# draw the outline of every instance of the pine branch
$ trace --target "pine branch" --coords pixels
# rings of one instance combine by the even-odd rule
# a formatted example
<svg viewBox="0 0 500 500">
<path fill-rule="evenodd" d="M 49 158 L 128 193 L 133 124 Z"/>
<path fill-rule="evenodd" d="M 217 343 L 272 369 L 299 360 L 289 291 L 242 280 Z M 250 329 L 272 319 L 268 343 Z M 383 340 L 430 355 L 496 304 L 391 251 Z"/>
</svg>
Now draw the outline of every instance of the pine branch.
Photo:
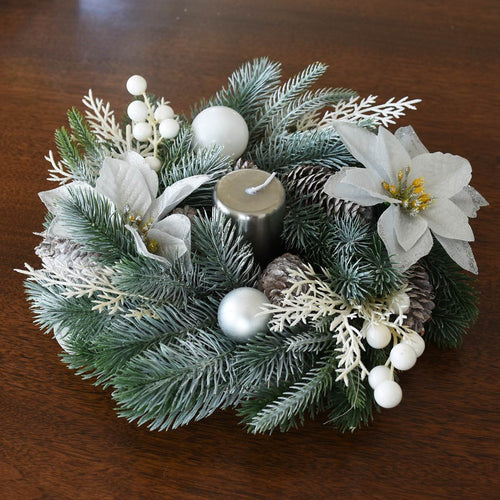
<svg viewBox="0 0 500 500">
<path fill-rule="evenodd" d="M 154 349 L 160 344 L 166 344 L 184 338 L 190 333 L 196 333 L 199 328 L 207 328 L 215 326 L 216 307 L 208 302 L 199 302 L 182 308 L 178 308 L 170 305 L 165 305 L 157 312 L 161 313 L 155 318 L 145 316 L 140 319 L 133 317 L 116 316 L 110 321 L 105 332 L 94 339 L 91 345 L 81 346 L 71 351 L 80 353 L 81 347 L 87 347 L 87 357 L 68 355 L 65 360 L 73 368 L 80 370 L 80 374 L 87 372 L 93 377 L 97 377 L 97 383 L 107 385 L 113 384 L 113 379 L 131 359 L 150 349 Z"/>
<path fill-rule="evenodd" d="M 155 260 L 139 256 L 134 258 L 124 258 L 114 266 L 114 274 L 111 279 L 113 284 L 118 288 L 132 295 L 137 295 L 156 303 L 168 303 L 178 306 L 186 306 L 189 297 L 202 297 L 204 294 L 201 284 L 204 280 L 200 266 L 186 266 L 181 258 L 168 267 Z"/>
<path fill-rule="evenodd" d="M 356 162 L 347 150 L 340 138 L 329 131 L 311 130 L 273 136 L 269 139 L 265 139 L 258 143 L 247 151 L 248 158 L 261 168 L 271 172 L 275 171 L 284 173 L 301 164 L 322 165 L 336 170 L 341 167 L 348 166 Z"/>
<path fill-rule="evenodd" d="M 358 384 L 351 384 L 348 389 L 341 386 L 330 392 L 326 405 L 330 410 L 327 423 L 331 424 L 342 432 L 348 431 L 353 432 L 364 425 L 370 424 L 373 419 L 373 410 L 374 406 L 373 395 L 373 391 L 369 387 L 366 379 L 363 381 L 359 381 Z M 358 398 L 362 393 L 364 401 Z M 359 404 L 352 404 L 353 397 L 354 393 L 354 401 Z"/>
<path fill-rule="evenodd" d="M 131 233 L 126 229 L 123 220 L 109 200 L 95 191 L 84 188 L 80 189 L 75 187 L 71 189 L 71 196 L 61 201 L 59 208 L 59 217 L 61 222 L 71 235 L 71 239 L 80 244 L 89 252 L 98 252 L 103 263 L 111 263 L 125 256 L 132 256 L 136 254 L 135 247 Z"/>
<path fill-rule="evenodd" d="M 278 333 L 260 333 L 237 350 L 234 362 L 234 369 L 238 376 L 238 382 L 245 391 L 251 390 L 262 385 L 268 387 L 299 378 L 312 362 L 313 358 L 308 349 L 290 348 L 290 332 Z"/>
<path fill-rule="evenodd" d="M 243 237 L 234 226 L 231 221 L 218 211 L 214 209 L 210 218 L 207 214 L 197 217 L 193 222 L 192 231 L 193 263 L 200 265 L 204 272 L 205 281 L 204 285 L 207 292 L 214 291 L 221 293 L 226 293 L 237 287 L 255 285 L 259 270 L 255 262 L 250 244 L 246 242 Z"/>
<path fill-rule="evenodd" d="M 338 89 L 327 88 L 318 90 L 306 92 L 290 103 L 278 113 L 273 118 L 267 127 L 266 135 L 270 137 L 274 133 L 281 133 L 285 130 L 294 128 L 299 121 L 305 116 L 311 114 L 315 114 L 325 107 L 350 98 L 356 95 L 354 91 L 346 89 Z"/>
<path fill-rule="evenodd" d="M 259 140 L 264 133 L 268 125 L 274 118 L 278 114 L 291 102 L 297 98 L 319 79 L 327 69 L 326 65 L 319 63 L 313 63 L 304 70 L 274 91 L 265 104 L 262 110 L 259 114 L 253 126 L 249 129 L 250 135 L 250 146 Z"/>
<path fill-rule="evenodd" d="M 114 380 L 115 390 L 112 395 L 120 404 L 120 415 L 126 417 L 131 421 L 137 420 L 139 426 L 149 421 L 148 428 L 162 430 L 188 424 L 192 420 L 199 420 L 211 414 L 218 408 L 224 408 L 234 403 L 241 395 L 232 391 L 234 376 L 231 363 L 235 346 L 228 338 L 218 335 L 215 331 L 199 331 L 168 345 L 160 344 L 157 348 L 148 350 L 131 360 L 120 374 Z"/>
<path fill-rule="evenodd" d="M 271 61 L 267 58 L 260 58 L 244 64 L 230 76 L 227 86 L 221 89 L 216 95 L 207 102 L 203 104 L 203 108 L 219 105 L 227 106 L 237 111 L 245 120 L 250 130 L 254 127 L 257 115 L 266 102 L 277 88 L 280 82 L 281 64 Z M 197 109 L 194 114 L 198 114 L 201 109 Z"/>
<path fill-rule="evenodd" d="M 332 389 L 334 385 L 335 364 L 333 355 L 330 353 L 325 356 L 297 382 L 292 385 L 274 400 L 268 403 L 253 416 L 248 412 L 249 408 L 242 405 L 241 413 L 245 418 L 249 431 L 253 433 L 266 432 L 270 433 L 278 427 L 284 432 L 304 422 L 306 412 L 310 413 L 312 418 L 321 406 L 322 401 Z"/>
<path fill-rule="evenodd" d="M 434 342 L 440 347 L 458 347 L 462 342 L 467 331 L 477 318 L 478 312 L 478 294 L 472 286 L 476 278 L 465 274 L 461 268 L 451 260 L 448 255 L 436 241 L 430 253 L 422 261 L 427 272 L 435 294 L 434 300 L 435 306 L 433 310 L 431 319 L 426 325 L 426 338 Z"/>
<path fill-rule="evenodd" d="M 211 175 L 212 179 L 204 184 L 185 200 L 185 203 L 195 206 L 211 206 L 213 203 L 213 190 L 217 180 L 228 172 L 231 166 L 230 160 L 226 157 L 220 154 L 221 149 L 217 147 L 208 149 L 204 148 L 196 151 L 187 152 L 182 155 L 177 163 L 172 163 L 168 165 L 162 170 L 160 178 L 160 189 L 164 189 L 175 182 L 190 176 L 199 175 Z"/>
</svg>

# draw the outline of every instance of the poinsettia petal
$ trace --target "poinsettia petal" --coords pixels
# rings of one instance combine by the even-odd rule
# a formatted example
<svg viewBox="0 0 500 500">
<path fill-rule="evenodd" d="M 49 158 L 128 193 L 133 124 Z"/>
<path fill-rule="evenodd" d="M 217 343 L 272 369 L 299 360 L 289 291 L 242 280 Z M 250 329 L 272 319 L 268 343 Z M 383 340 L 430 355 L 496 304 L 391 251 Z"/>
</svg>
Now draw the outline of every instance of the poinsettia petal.
<svg viewBox="0 0 500 500">
<path fill-rule="evenodd" d="M 461 191 L 449 199 L 455 204 L 469 217 L 473 218 L 477 217 L 477 213 L 479 209 L 483 206 L 489 205 L 485 198 L 476 190 L 471 186 L 465 186 Z"/>
<path fill-rule="evenodd" d="M 153 170 L 151 168 L 142 156 L 136 152 L 130 151 L 125 154 L 124 159 L 132 168 L 138 169 L 144 178 L 145 183 L 148 187 L 151 199 L 155 199 L 158 191 L 158 177 L 157 173 Z"/>
<path fill-rule="evenodd" d="M 383 188 L 382 183 L 378 177 L 378 175 L 371 170 L 364 168 L 353 168 L 347 172 L 343 180 L 343 184 L 349 184 L 358 188 L 372 196 L 381 200 L 379 202 L 385 201 L 390 203 L 399 202 L 392 197 L 387 195 L 387 191 Z"/>
<path fill-rule="evenodd" d="M 362 189 L 356 186 L 349 184 L 343 182 L 348 173 L 354 170 L 366 170 L 367 169 L 350 168 L 345 168 L 330 177 L 325 184 L 323 191 L 331 197 L 351 201 L 363 206 L 372 206 L 381 203 L 385 200 L 378 196 L 373 196 Z"/>
<path fill-rule="evenodd" d="M 340 121 L 336 121 L 333 126 L 347 148 L 353 156 L 355 158 L 366 167 L 376 172 L 379 177 L 380 181 L 386 180 L 387 175 L 384 166 L 379 164 L 374 157 L 374 153 L 377 141 L 377 136 L 366 129 L 352 123 Z"/>
<path fill-rule="evenodd" d="M 41 200 L 49 211 L 54 214 L 57 212 L 57 204 L 63 199 L 68 199 L 71 195 L 71 191 L 76 188 L 79 189 L 94 189 L 86 183 L 79 181 L 75 181 L 70 183 L 69 183 L 50 190 L 39 192 L 38 194 Z"/>
<path fill-rule="evenodd" d="M 150 209 L 146 215 L 145 220 L 160 220 L 164 217 L 183 200 L 202 185 L 207 182 L 212 178 L 210 175 L 196 175 L 182 179 L 167 187 L 163 193 L 153 202 Z"/>
<path fill-rule="evenodd" d="M 149 258 L 151 258 L 167 264 L 171 263 L 164 257 L 160 255 L 151 253 L 147 248 L 145 243 L 136 229 L 130 226 L 126 225 L 125 227 L 132 233 L 136 247 L 138 253 Z"/>
<path fill-rule="evenodd" d="M 124 161 L 112 158 L 106 158 L 103 163 L 99 176 L 96 182 L 96 190 L 110 199 L 115 205 L 119 211 L 123 211 L 125 206 L 128 206 L 133 214 L 144 215 L 150 206 L 153 200 L 147 183 L 144 176 L 139 168 Z"/>
<path fill-rule="evenodd" d="M 474 241 L 474 236 L 468 221 L 468 217 L 451 201 L 446 199 L 437 199 L 432 202 L 429 208 L 424 211 L 422 215 L 426 220 L 432 232 L 446 238 L 456 239 L 466 241 Z"/>
<path fill-rule="evenodd" d="M 376 164 L 380 165 L 384 170 L 386 174 L 383 180 L 393 184 L 397 185 L 399 170 L 406 168 L 410 163 L 410 156 L 404 147 L 395 136 L 383 127 L 379 127 L 377 138 L 375 145 L 375 149 L 372 153 L 375 159 Z"/>
<path fill-rule="evenodd" d="M 469 243 L 461 240 L 451 239 L 435 234 L 436 238 L 451 258 L 462 268 L 475 274 L 478 274 L 478 268 Z"/>
<path fill-rule="evenodd" d="M 445 153 L 437 152 L 435 153 L 422 154 L 413 158 L 411 162 L 412 172 L 411 170 L 410 180 L 420 177 L 424 177 L 424 188 L 431 196 L 439 198 L 449 198 L 458 193 L 470 182 L 472 169 L 470 163 L 465 158 Z"/>
<path fill-rule="evenodd" d="M 429 230 L 426 230 L 413 246 L 409 250 L 405 250 L 398 242 L 394 225 L 394 210 L 398 207 L 390 207 L 380 217 L 377 225 L 378 233 L 387 249 L 391 262 L 396 268 L 402 271 L 407 269 L 421 258 L 429 253 L 433 245 L 433 239 Z"/>
<path fill-rule="evenodd" d="M 181 214 L 174 214 L 154 224 L 148 232 L 147 237 L 156 240 L 159 246 L 158 251 L 159 255 L 164 257 L 171 262 L 181 257 L 190 251 L 191 241 L 191 224 L 189 218 Z"/>
<path fill-rule="evenodd" d="M 405 126 L 397 129 L 394 135 L 400 142 L 406 150 L 411 158 L 425 153 L 429 153 L 428 149 L 423 145 L 412 126 Z"/>
<path fill-rule="evenodd" d="M 428 223 L 422 216 L 418 215 L 412 216 L 406 213 L 398 207 L 393 207 L 397 210 L 393 211 L 394 217 L 394 224 L 397 240 L 400 246 L 406 251 L 410 250 L 417 242 L 423 234 L 428 229 Z"/>
</svg>

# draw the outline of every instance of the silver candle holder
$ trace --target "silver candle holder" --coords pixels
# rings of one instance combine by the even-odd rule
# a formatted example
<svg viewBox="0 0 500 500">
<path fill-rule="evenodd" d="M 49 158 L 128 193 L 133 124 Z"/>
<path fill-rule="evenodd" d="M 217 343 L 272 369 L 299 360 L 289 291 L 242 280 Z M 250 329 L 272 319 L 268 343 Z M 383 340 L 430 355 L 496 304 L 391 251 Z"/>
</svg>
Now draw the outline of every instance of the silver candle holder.
<svg viewBox="0 0 500 500">
<path fill-rule="evenodd" d="M 214 201 L 217 208 L 232 219 L 244 236 L 252 245 L 256 260 L 264 266 L 281 253 L 281 236 L 285 211 L 285 191 L 280 181 L 271 174 L 260 169 L 243 169 L 231 172 L 219 180 L 214 191 Z"/>
</svg>

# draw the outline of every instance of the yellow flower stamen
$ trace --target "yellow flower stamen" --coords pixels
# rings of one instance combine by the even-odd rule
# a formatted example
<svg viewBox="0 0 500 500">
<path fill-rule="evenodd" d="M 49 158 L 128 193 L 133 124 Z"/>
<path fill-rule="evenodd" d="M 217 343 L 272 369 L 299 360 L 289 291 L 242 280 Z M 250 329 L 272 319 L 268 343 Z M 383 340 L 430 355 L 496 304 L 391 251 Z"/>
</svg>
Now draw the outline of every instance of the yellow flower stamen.
<svg viewBox="0 0 500 500">
<path fill-rule="evenodd" d="M 147 247 L 148 251 L 152 253 L 156 253 L 158 250 L 158 242 L 154 239 L 149 239 L 149 240 L 147 243 Z"/>
<path fill-rule="evenodd" d="M 400 169 L 397 175 L 398 177 L 398 186 L 392 185 L 385 181 L 382 182 L 382 187 L 394 198 L 401 201 L 401 207 L 410 215 L 416 215 L 429 207 L 432 202 L 432 197 L 425 192 L 424 185 L 425 181 L 424 177 L 419 177 L 410 182 L 408 178 L 411 170 L 410 165 L 404 169 Z"/>
</svg>

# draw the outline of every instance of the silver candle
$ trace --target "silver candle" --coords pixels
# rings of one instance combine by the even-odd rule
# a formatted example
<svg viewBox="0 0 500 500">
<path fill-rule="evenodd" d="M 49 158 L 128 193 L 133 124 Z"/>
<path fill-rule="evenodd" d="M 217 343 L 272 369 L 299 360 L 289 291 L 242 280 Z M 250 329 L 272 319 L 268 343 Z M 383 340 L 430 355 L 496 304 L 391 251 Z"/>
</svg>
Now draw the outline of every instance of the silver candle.
<svg viewBox="0 0 500 500">
<path fill-rule="evenodd" d="M 243 169 L 231 172 L 218 181 L 214 193 L 215 206 L 232 219 L 238 227 L 240 231 L 252 245 L 256 259 L 261 265 L 265 265 L 278 255 L 281 250 L 281 235 L 285 210 L 285 191 L 280 181 L 276 178 L 270 179 L 271 174 L 260 169 Z"/>
</svg>

